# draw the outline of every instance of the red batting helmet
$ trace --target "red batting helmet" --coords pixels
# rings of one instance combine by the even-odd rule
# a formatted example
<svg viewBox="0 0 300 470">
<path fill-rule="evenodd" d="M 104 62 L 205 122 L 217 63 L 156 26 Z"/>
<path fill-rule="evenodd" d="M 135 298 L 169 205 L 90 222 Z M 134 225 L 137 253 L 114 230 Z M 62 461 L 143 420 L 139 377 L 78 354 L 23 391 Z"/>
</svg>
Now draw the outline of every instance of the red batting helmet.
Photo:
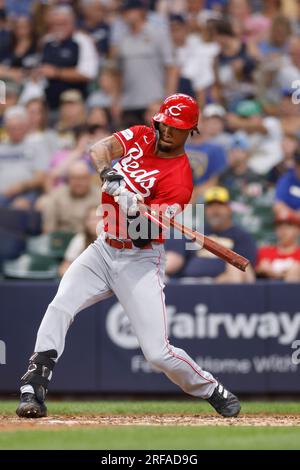
<svg viewBox="0 0 300 470">
<path fill-rule="evenodd" d="M 191 96 L 183 94 L 174 94 L 165 99 L 165 100 L 161 106 L 159 112 L 153 116 L 154 126 L 156 121 L 157 123 L 162 122 L 167 125 L 180 129 L 193 129 L 197 128 L 198 121 L 199 117 L 199 109 L 196 101 Z"/>
</svg>

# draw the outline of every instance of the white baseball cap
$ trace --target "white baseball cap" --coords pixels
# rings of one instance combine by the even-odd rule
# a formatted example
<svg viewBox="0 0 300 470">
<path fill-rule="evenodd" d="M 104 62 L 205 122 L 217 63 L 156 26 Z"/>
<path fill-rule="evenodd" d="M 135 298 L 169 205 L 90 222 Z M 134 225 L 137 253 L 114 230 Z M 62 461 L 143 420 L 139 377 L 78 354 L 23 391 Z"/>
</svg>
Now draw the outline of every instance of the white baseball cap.
<svg viewBox="0 0 300 470">
<path fill-rule="evenodd" d="M 218 104 L 210 104 L 204 107 L 202 115 L 205 118 L 217 117 L 224 118 L 226 114 L 226 111 L 224 107 Z"/>
</svg>

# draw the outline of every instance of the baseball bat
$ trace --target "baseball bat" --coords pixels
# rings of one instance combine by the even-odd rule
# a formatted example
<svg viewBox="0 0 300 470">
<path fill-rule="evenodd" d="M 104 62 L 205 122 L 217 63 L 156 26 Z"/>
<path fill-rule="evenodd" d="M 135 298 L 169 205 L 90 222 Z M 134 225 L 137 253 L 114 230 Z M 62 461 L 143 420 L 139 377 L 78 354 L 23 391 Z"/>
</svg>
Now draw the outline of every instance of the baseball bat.
<svg viewBox="0 0 300 470">
<path fill-rule="evenodd" d="M 160 218 L 160 221 L 167 227 L 170 225 L 189 238 L 193 241 L 198 242 L 204 248 L 218 257 L 242 271 L 245 272 L 247 267 L 250 263 L 250 261 L 232 250 L 223 246 L 219 243 L 208 237 L 202 234 L 183 225 L 177 221 L 165 215 L 160 212 L 154 210 L 150 207 L 144 204 L 139 204 L 140 209 L 144 216 L 147 210 L 151 215 L 153 217 L 158 217 L 158 222 Z"/>
</svg>

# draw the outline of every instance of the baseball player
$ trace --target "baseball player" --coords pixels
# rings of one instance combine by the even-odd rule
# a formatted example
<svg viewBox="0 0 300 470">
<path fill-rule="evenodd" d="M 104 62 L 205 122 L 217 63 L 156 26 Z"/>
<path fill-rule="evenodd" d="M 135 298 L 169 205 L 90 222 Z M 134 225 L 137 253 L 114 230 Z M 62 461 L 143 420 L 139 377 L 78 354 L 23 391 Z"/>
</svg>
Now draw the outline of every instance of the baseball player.
<svg viewBox="0 0 300 470">
<path fill-rule="evenodd" d="M 164 293 L 164 272 L 165 262 L 163 228 L 157 218 L 152 217 L 151 212 L 141 213 L 139 204 L 144 203 L 151 206 L 163 206 L 167 212 L 173 216 L 190 201 L 193 188 L 191 168 L 183 147 L 191 132 L 197 131 L 199 111 L 196 101 L 188 95 L 176 94 L 167 98 L 153 119 L 151 127 L 138 125 L 114 134 L 96 143 L 91 149 L 91 157 L 102 181 L 102 205 L 107 213 L 104 229 L 96 241 L 79 256 L 66 272 L 62 279 L 55 297 L 49 305 L 38 331 L 34 354 L 30 357 L 28 370 L 21 380 L 21 398 L 17 413 L 19 417 L 38 418 L 48 415 L 44 401 L 55 364 L 63 352 L 67 331 L 77 314 L 90 305 L 115 294 L 129 318 L 145 357 L 153 367 L 165 373 L 168 378 L 190 395 L 205 399 L 224 417 L 238 416 L 240 409 L 240 401 L 209 373 L 205 371 L 183 350 L 172 346 L 168 340 L 166 311 Z M 140 229 L 131 230 L 139 225 Z"/>
</svg>

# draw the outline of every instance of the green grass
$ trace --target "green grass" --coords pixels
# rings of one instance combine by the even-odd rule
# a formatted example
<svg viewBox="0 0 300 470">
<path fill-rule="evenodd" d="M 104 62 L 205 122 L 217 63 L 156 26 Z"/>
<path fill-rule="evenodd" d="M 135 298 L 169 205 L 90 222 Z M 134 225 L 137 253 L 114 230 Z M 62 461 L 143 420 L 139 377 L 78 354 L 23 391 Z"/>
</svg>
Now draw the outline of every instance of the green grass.
<svg viewBox="0 0 300 470">
<path fill-rule="evenodd" d="M 118 414 L 122 415 L 131 414 L 139 414 L 172 413 L 176 414 L 183 413 L 189 414 L 208 413 L 212 413 L 212 408 L 206 402 L 201 400 L 192 399 L 180 401 L 171 400 L 153 401 L 149 400 L 141 401 L 112 400 L 90 401 L 54 401 L 48 400 L 47 403 L 49 414 L 95 414 L 99 413 L 104 414 Z M 298 402 L 242 402 L 242 412 L 251 414 L 264 413 L 270 414 L 274 413 L 283 414 L 300 414 L 300 401 Z M 0 401 L 0 414 L 10 415 L 14 413 L 18 402 L 10 401 Z"/>
<path fill-rule="evenodd" d="M 90 428 L 78 428 L 30 429 L 15 431 L 0 431 L 0 449 L 111 449 L 142 449 L 147 450 L 174 449 L 192 449 L 196 450 L 209 449 L 300 449 L 300 427 L 240 427 L 228 426 L 224 420 L 224 426 L 197 427 L 169 426 L 163 427 L 141 426 Z M 97 413 L 112 415 L 168 413 L 177 414 L 192 414 L 211 413 L 211 408 L 204 402 L 196 400 L 176 401 L 139 401 L 104 400 L 100 401 L 48 401 L 49 415 L 78 414 L 88 415 Z M 300 414 L 300 402 L 242 402 L 242 413 L 259 414 Z M 16 401 L 0 401 L 0 414 L 9 416 L 13 415 L 16 407 Z"/>
<path fill-rule="evenodd" d="M 300 428 L 266 428 L 200 427 L 131 427 L 125 427 L 90 429 L 46 430 L 34 430 L 0 433 L 0 449 L 60 449 L 73 450 L 88 449 L 107 449 L 111 450 L 120 449 L 136 449 L 153 450 L 166 449 L 170 450 L 179 449 L 189 450 L 218 449 L 300 449 Z"/>
</svg>

